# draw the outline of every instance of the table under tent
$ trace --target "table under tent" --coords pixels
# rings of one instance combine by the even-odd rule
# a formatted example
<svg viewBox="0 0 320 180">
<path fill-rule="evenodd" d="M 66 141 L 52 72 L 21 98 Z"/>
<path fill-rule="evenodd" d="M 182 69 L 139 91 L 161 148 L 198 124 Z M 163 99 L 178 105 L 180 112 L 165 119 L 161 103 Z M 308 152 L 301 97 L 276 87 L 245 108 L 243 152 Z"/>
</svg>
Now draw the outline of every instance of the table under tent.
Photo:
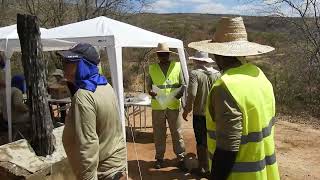
<svg viewBox="0 0 320 180">
<path fill-rule="evenodd" d="M 118 98 L 120 113 L 124 136 L 125 134 L 125 122 L 124 97 L 122 59 L 122 48 L 152 48 L 157 47 L 158 43 L 166 43 L 171 48 L 177 49 L 185 82 L 188 82 L 188 72 L 183 43 L 181 40 L 176 39 L 165 36 L 130 25 L 125 23 L 101 16 L 96 18 L 91 19 L 58 27 L 50 29 L 41 29 L 41 37 L 44 51 L 51 51 L 64 50 L 69 48 L 76 43 L 89 43 L 98 48 L 105 49 L 107 53 L 111 72 L 112 84 Z M 12 25 L 10 31 L 4 31 L 4 29 L 0 27 L 0 50 L 5 52 L 6 61 L 6 65 L 5 69 L 6 73 L 6 96 L 8 119 L 8 125 L 9 141 L 12 141 L 11 116 L 11 100 L 10 96 L 11 92 L 11 79 L 10 58 L 13 52 L 20 51 L 20 44 L 16 29 L 16 25 Z"/>
<path fill-rule="evenodd" d="M 12 25 L 0 28 L 0 51 L 4 53 L 5 63 L 5 73 L 6 93 L 5 91 L 6 97 L 6 115 L 8 123 L 8 138 L 9 142 L 12 142 L 12 124 L 11 101 L 11 63 L 10 59 L 14 52 L 20 52 L 20 44 L 19 37 L 17 31 L 17 25 L 15 24 L 16 25 Z M 70 47 L 74 45 L 74 43 L 72 42 L 68 42 L 59 40 L 55 40 L 46 38 L 47 39 L 42 39 L 43 51 L 48 51 L 65 50 L 70 48 Z M 40 33 L 43 34 L 48 30 L 44 28 L 40 28 Z"/>
</svg>

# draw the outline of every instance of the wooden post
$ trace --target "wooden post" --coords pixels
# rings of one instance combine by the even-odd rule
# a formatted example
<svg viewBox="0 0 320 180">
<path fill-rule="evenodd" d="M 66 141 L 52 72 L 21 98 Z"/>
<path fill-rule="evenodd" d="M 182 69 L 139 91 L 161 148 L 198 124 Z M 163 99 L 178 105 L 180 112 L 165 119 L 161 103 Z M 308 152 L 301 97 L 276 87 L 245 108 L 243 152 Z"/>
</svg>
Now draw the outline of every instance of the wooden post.
<svg viewBox="0 0 320 180">
<path fill-rule="evenodd" d="M 37 155 L 44 156 L 52 154 L 54 150 L 54 143 L 55 139 L 52 133 L 53 129 L 53 125 L 51 117 L 47 97 L 48 97 L 47 86 L 46 60 L 43 57 L 41 40 L 40 35 L 40 31 L 37 18 L 36 16 L 17 14 L 17 28 L 20 41 L 22 57 L 22 62 L 27 85 L 28 105 L 30 109 L 30 117 L 32 122 L 33 132 L 33 136 L 30 144 L 31 144 Z"/>
</svg>

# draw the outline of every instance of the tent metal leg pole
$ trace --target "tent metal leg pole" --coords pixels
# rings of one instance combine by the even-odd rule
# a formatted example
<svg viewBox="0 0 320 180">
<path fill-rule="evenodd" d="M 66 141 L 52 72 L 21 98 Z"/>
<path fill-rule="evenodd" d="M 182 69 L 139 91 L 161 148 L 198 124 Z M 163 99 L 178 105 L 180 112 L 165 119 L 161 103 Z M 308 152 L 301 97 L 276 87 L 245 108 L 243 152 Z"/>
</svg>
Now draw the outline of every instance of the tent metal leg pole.
<svg viewBox="0 0 320 180">
<path fill-rule="evenodd" d="M 6 60 L 5 68 L 6 90 L 6 109 L 7 113 L 8 131 L 8 141 L 11 142 L 12 142 L 12 122 L 11 105 L 11 67 L 10 56 L 9 58 L 6 54 L 5 56 Z"/>
</svg>

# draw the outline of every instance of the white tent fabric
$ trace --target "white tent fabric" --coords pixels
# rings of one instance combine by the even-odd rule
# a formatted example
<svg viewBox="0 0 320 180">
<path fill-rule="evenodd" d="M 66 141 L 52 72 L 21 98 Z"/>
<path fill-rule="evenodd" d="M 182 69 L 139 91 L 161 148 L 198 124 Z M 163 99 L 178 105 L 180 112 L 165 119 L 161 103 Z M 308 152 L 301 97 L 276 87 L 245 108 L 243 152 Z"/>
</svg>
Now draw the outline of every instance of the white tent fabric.
<svg viewBox="0 0 320 180">
<path fill-rule="evenodd" d="M 167 43 L 170 48 L 177 48 L 185 80 L 185 82 L 188 82 L 188 76 L 187 65 L 182 41 L 145 30 L 140 28 L 105 17 L 97 17 L 97 18 L 70 24 L 50 29 L 49 30 L 40 28 L 43 47 L 44 51 L 62 50 L 70 48 L 75 43 L 84 42 L 89 43 L 97 47 L 106 47 L 112 76 L 112 83 L 118 98 L 121 118 L 123 126 L 123 132 L 125 136 L 124 98 L 123 85 L 122 56 L 122 47 L 156 47 L 160 43 Z M 20 51 L 20 44 L 16 25 L 0 28 L 0 51 L 5 51 L 6 61 L 6 81 L 7 105 L 9 133 L 9 141 L 12 141 L 11 118 L 11 100 L 10 96 L 11 92 L 11 76 L 10 57 L 14 51 Z"/>
<path fill-rule="evenodd" d="M 122 47 L 157 47 L 158 43 L 167 43 L 169 47 L 178 49 L 179 58 L 186 83 L 188 81 L 189 75 L 188 77 L 187 65 L 184 51 L 183 42 L 180 40 L 161 35 L 124 23 L 104 17 L 97 17 L 97 18 L 53 28 L 48 30 L 44 29 L 40 29 L 42 42 L 44 51 L 59 50 L 63 50 L 71 47 L 70 42 L 75 43 L 83 42 L 92 44 L 94 46 L 107 49 L 108 57 L 111 71 L 112 83 L 118 98 L 120 113 L 123 129 L 124 137 L 125 135 L 125 126 L 124 103 L 123 77 L 122 64 Z M 5 52 L 6 58 L 6 81 L 7 85 L 6 92 L 9 132 L 9 141 L 12 141 L 11 116 L 11 81 L 10 58 L 14 51 L 20 51 L 19 37 L 18 39 L 16 24 L 8 27 L 0 28 L 0 50 Z"/>
<path fill-rule="evenodd" d="M 157 47 L 158 43 L 167 43 L 170 48 L 177 48 L 185 80 L 188 82 L 188 74 L 186 61 L 184 51 L 183 42 L 180 40 L 172 38 L 148 31 L 137 27 L 102 16 L 96 18 L 75 23 L 53 28 L 45 32 L 43 38 L 53 39 L 57 39 L 74 42 L 83 42 L 91 44 L 98 47 L 106 47 L 111 71 L 112 83 L 118 98 L 123 128 L 123 132 L 125 136 L 124 98 L 123 85 L 122 56 L 122 47 Z"/>
<path fill-rule="evenodd" d="M 6 92 L 6 105 L 8 124 L 8 132 L 9 142 L 13 141 L 12 140 L 12 126 L 11 105 L 11 66 L 10 59 L 14 51 L 20 51 L 20 44 L 19 37 L 17 31 L 17 25 L 15 24 L 16 25 L 12 25 L 0 28 L 0 51 L 3 51 L 5 54 L 5 59 L 6 63 L 5 70 Z M 43 41 L 42 39 L 43 49 L 44 51 L 61 50 L 67 49 L 71 47 L 74 43 L 63 41 L 62 40 L 44 39 Z M 40 33 L 43 34 L 43 33 L 48 30 L 44 28 L 40 28 Z"/>
</svg>

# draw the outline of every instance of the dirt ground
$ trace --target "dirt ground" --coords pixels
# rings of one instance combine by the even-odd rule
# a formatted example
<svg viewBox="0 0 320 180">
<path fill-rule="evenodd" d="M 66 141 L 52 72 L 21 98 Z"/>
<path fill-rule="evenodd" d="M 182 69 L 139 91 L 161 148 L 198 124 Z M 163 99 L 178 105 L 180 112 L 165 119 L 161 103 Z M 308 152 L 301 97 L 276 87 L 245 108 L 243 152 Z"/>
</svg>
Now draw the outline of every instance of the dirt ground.
<svg viewBox="0 0 320 180">
<path fill-rule="evenodd" d="M 282 180 L 320 180 L 320 130 L 308 125 L 288 122 L 286 116 L 281 116 L 277 118 L 276 129 L 276 150 L 277 159 Z M 154 157 L 155 151 L 153 141 L 150 112 L 148 110 L 147 117 L 147 130 L 135 130 L 135 144 L 132 139 L 127 143 L 128 147 L 128 156 L 129 176 L 135 180 L 140 180 L 138 162 L 141 170 L 142 179 L 149 180 L 186 179 L 199 179 L 198 177 L 189 173 L 184 173 L 175 167 L 176 163 L 172 147 L 171 138 L 169 130 L 167 132 L 167 142 L 165 158 L 165 166 L 167 167 L 160 170 L 153 169 Z M 189 121 L 183 123 L 184 139 L 186 146 L 186 151 L 189 157 L 195 157 L 196 152 L 194 135 L 192 125 L 191 117 L 189 117 Z M 136 117 L 136 126 L 139 125 L 139 117 Z M 129 121 L 133 124 L 133 118 Z"/>
</svg>

